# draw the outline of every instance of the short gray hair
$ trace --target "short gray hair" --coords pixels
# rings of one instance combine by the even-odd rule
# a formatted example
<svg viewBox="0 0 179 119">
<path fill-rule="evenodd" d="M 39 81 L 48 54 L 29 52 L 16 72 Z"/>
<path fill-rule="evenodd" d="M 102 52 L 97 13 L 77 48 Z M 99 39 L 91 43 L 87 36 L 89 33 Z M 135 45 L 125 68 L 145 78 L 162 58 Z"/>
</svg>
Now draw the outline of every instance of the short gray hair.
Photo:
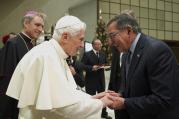
<svg viewBox="0 0 179 119">
<path fill-rule="evenodd" d="M 107 26 L 109 26 L 111 23 L 116 22 L 117 24 L 117 29 L 119 30 L 123 30 L 128 27 L 129 27 L 136 33 L 141 32 L 141 30 L 137 22 L 137 20 L 133 11 L 131 10 L 125 10 L 121 12 L 122 13 L 118 15 L 113 18 L 108 22 Z"/>
<path fill-rule="evenodd" d="M 38 16 L 42 18 L 43 20 L 44 21 L 45 21 L 46 15 L 44 13 L 35 11 L 27 11 L 23 17 L 22 20 L 22 26 L 24 26 L 24 22 L 31 22 L 35 16 Z"/>
<path fill-rule="evenodd" d="M 57 23 L 56 24 L 53 34 L 52 38 L 58 41 L 59 40 L 60 40 L 62 33 L 66 32 L 70 33 L 70 35 L 74 36 L 81 32 L 81 30 L 85 30 L 86 28 L 86 24 L 83 22 L 78 18 L 74 16 L 67 15 L 59 19 Z"/>
</svg>

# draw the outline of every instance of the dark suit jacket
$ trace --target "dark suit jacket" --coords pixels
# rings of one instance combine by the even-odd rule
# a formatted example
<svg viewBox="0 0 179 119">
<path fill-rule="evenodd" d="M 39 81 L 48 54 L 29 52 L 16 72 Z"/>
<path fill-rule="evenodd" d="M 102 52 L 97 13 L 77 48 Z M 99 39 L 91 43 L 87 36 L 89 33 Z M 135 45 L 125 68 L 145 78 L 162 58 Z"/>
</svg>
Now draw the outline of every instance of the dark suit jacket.
<svg viewBox="0 0 179 119">
<path fill-rule="evenodd" d="M 85 80 L 83 75 L 83 71 L 85 68 L 84 64 L 79 61 L 75 60 L 72 65 L 74 68 L 76 72 L 76 73 L 77 74 L 73 75 L 76 83 L 78 85 L 81 87 L 84 87 L 85 85 Z"/>
<path fill-rule="evenodd" d="M 5 95 L 6 91 L 12 75 L 17 65 L 22 58 L 28 51 L 28 50 L 22 38 L 20 38 L 23 37 L 28 46 L 29 42 L 30 44 L 30 39 L 26 37 L 26 36 L 21 33 L 20 32 L 21 37 L 18 35 L 17 36 L 17 37 L 11 39 L 7 41 L 7 42 L 3 48 L 2 47 L 1 54 L 0 71 L 0 108 L 0 119 L 4 119 L 8 118 L 17 119 L 18 113 L 17 106 L 17 102 L 16 100 Z"/>
<path fill-rule="evenodd" d="M 104 53 L 100 52 L 99 53 L 99 59 L 96 55 L 92 49 L 91 51 L 84 53 L 84 54 L 81 61 L 85 64 L 86 68 L 85 82 L 85 86 L 87 93 L 91 94 L 92 95 L 96 94 L 96 91 L 101 92 L 105 90 L 105 82 L 104 69 L 100 69 L 96 71 L 92 71 L 92 69 L 93 65 L 99 65 L 106 64 L 107 60 L 106 62 L 106 57 Z"/>
<path fill-rule="evenodd" d="M 132 59 L 131 64 L 129 68 L 128 77 L 129 78 L 125 79 L 125 65 L 122 66 L 122 86 L 123 96 L 125 99 L 125 104 L 126 108 L 120 111 L 121 117 L 118 119 L 179 119 L 179 79 L 176 72 L 177 70 L 177 63 L 173 53 L 169 47 L 160 40 L 155 40 L 152 38 L 148 37 L 143 34 L 141 35 L 135 49 Z"/>
<path fill-rule="evenodd" d="M 115 47 L 111 47 L 112 55 L 112 62 L 111 67 L 110 80 L 108 88 L 110 90 L 114 90 L 112 91 L 118 92 L 121 84 L 121 78 L 120 74 L 121 75 L 120 71 L 121 71 L 119 63 L 120 63 L 120 54 Z"/>
</svg>

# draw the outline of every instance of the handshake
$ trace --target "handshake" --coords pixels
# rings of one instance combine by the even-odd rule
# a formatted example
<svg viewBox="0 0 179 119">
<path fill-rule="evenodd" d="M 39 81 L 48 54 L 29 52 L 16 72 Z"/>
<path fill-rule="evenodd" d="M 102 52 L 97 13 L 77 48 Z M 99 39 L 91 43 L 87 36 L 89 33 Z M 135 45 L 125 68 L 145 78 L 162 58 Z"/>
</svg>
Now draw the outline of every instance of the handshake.
<svg viewBox="0 0 179 119">
<path fill-rule="evenodd" d="M 121 110 L 119 109 L 124 109 L 125 107 L 124 103 L 125 99 L 123 98 L 121 94 L 117 93 L 116 93 L 113 91 L 108 91 L 100 93 L 99 93 L 91 97 L 95 99 L 100 99 L 103 103 L 103 108 L 105 107 L 109 107 L 111 109 L 117 110 L 117 109 Z"/>
</svg>

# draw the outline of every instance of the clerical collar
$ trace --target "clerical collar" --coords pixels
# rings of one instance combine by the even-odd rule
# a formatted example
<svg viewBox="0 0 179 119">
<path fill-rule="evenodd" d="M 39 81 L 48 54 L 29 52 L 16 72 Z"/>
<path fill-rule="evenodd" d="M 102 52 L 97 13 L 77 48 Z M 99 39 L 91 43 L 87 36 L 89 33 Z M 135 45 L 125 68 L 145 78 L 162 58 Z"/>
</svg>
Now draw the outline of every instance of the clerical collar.
<svg viewBox="0 0 179 119">
<path fill-rule="evenodd" d="M 24 33 L 23 32 L 19 33 L 21 37 L 25 40 L 26 43 L 31 43 L 31 39 Z"/>
<path fill-rule="evenodd" d="M 19 32 L 18 36 L 21 38 L 25 45 L 28 51 L 31 49 L 32 49 L 35 44 L 33 44 L 31 43 L 31 39 L 25 35 L 25 34 L 21 32 L 20 34 Z"/>
<path fill-rule="evenodd" d="M 21 31 L 22 34 L 31 40 L 32 40 L 26 33 L 22 32 Z"/>
<path fill-rule="evenodd" d="M 97 52 L 100 53 L 98 52 L 100 51 L 96 51 L 94 48 L 93 51 L 96 55 Z"/>
<path fill-rule="evenodd" d="M 33 39 L 28 36 L 25 32 L 20 32 L 29 39 L 30 39 L 30 43 L 32 43 L 35 47 L 36 43 L 36 40 Z"/>
</svg>

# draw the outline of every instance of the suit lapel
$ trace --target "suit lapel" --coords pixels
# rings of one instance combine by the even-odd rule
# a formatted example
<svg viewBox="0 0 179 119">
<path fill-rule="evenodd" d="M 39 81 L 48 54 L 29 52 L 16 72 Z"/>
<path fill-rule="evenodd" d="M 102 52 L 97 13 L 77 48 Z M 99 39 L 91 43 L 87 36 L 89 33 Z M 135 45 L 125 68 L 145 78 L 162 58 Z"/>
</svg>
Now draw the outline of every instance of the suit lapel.
<svg viewBox="0 0 179 119">
<path fill-rule="evenodd" d="M 144 37 L 142 33 L 141 36 L 141 37 L 140 37 L 135 49 L 134 53 L 132 57 L 131 63 L 129 68 L 128 75 L 126 81 L 126 93 L 128 94 L 129 93 L 130 83 L 130 81 L 134 78 L 132 78 L 135 73 L 135 70 L 137 67 L 143 54 L 144 42 L 145 39 L 143 37 Z"/>
</svg>

